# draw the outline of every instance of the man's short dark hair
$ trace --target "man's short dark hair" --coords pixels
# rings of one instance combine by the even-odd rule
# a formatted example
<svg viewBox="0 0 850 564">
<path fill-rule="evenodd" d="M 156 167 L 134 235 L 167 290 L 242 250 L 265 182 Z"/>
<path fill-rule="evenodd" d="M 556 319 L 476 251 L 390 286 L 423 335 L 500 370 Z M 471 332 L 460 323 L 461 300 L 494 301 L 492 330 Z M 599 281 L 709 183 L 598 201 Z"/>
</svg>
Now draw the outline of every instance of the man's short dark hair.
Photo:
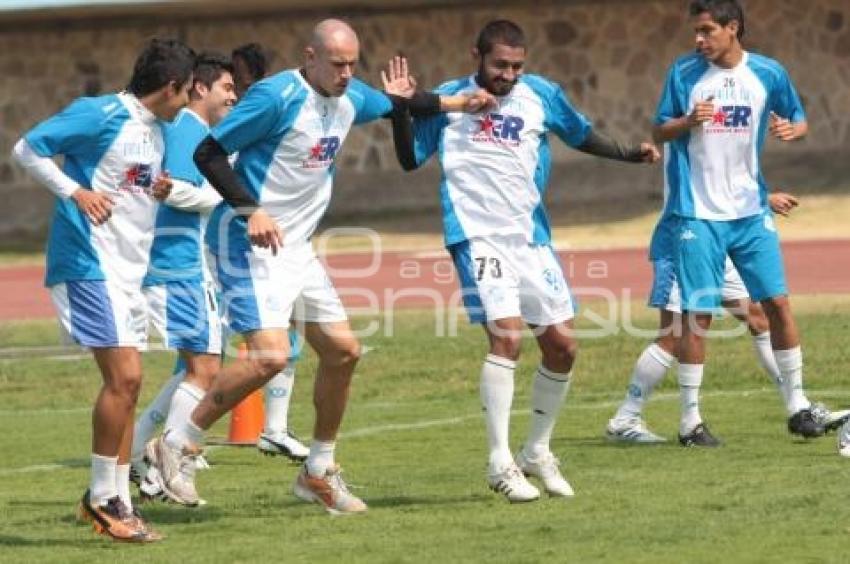
<svg viewBox="0 0 850 564">
<path fill-rule="evenodd" d="M 269 57 L 266 52 L 260 44 L 256 43 L 249 43 L 235 48 L 230 55 L 232 59 L 240 58 L 244 61 L 254 81 L 262 80 L 266 75 L 268 70 Z"/>
<path fill-rule="evenodd" d="M 515 23 L 509 20 L 494 20 L 485 25 L 479 34 L 476 44 L 476 48 L 480 56 L 484 56 L 493 50 L 494 45 L 499 44 L 515 48 L 520 47 L 526 49 L 526 43 L 524 34 L 521 28 Z"/>
<path fill-rule="evenodd" d="M 173 81 L 178 86 L 182 86 L 190 79 L 195 65 L 195 52 L 185 44 L 175 39 L 160 39 L 156 38 L 149 41 L 136 60 L 133 71 L 127 90 L 138 97 L 144 96 L 155 92 Z"/>
<path fill-rule="evenodd" d="M 204 84 L 207 88 L 211 88 L 213 84 L 218 80 L 224 72 L 233 73 L 233 68 L 231 60 L 226 56 L 222 54 L 214 52 L 202 52 L 197 57 L 194 69 L 193 83 L 199 83 Z"/>
<path fill-rule="evenodd" d="M 690 16 L 697 16 L 703 13 L 709 13 L 713 21 L 722 26 L 726 26 L 733 20 L 738 21 L 738 27 L 737 36 L 739 40 L 744 36 L 745 26 L 743 9 L 738 0 L 692 0 L 689 9 Z"/>
</svg>

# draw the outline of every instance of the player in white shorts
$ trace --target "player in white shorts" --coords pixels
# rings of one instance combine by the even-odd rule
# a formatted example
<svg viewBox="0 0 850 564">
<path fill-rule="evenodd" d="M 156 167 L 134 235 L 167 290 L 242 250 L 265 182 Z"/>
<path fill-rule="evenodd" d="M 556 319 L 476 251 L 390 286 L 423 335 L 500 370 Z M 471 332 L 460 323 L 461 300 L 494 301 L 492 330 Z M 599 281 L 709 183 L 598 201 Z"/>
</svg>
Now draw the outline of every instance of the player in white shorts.
<svg viewBox="0 0 850 564">
<path fill-rule="evenodd" d="M 577 344 L 571 333 L 575 304 L 552 246 L 543 198 L 550 168 L 549 134 L 554 134 L 568 145 L 591 154 L 630 162 L 655 161 L 661 156 L 651 142 L 625 148 L 595 133 L 587 119 L 571 105 L 560 86 L 540 76 L 523 74 L 526 52 L 524 33 L 513 21 L 501 20 L 488 23 L 480 33 L 474 52 L 478 66 L 477 74 L 448 82 L 436 90 L 442 94 L 458 94 L 484 87 L 499 100 L 498 109 L 476 116 L 455 113 L 414 120 L 415 143 L 411 154 L 403 163 L 406 168 L 416 168 L 438 151 L 442 174 L 441 192 L 445 241 L 457 269 L 471 322 L 482 323 L 491 346 L 482 368 L 480 389 L 489 442 L 488 485 L 512 502 L 537 500 L 540 491 L 525 479 L 524 474 L 539 477 L 550 496 L 573 496 L 573 489 L 558 469 L 559 461 L 549 447 L 556 418 L 567 395 Z M 543 357 L 534 377 L 530 431 L 523 446 L 513 457 L 508 440 L 514 378 L 524 325 L 532 327 Z"/>
<path fill-rule="evenodd" d="M 285 368 L 289 347 L 287 332 L 291 317 L 305 323 L 304 335 L 319 357 L 314 396 L 316 421 L 309 455 L 295 483 L 294 492 L 300 499 L 321 504 L 329 513 L 355 513 L 367 510 L 364 502 L 349 492 L 334 459 L 335 441 L 346 406 L 350 382 L 360 351 L 337 293 L 310 245 L 309 240 L 329 202 L 336 155 L 352 126 L 385 117 L 393 112 L 393 102 L 385 95 L 351 76 L 359 56 L 359 42 L 352 28 L 338 20 L 325 20 L 316 26 L 301 69 L 286 70 L 254 84 L 230 114 L 216 126 L 195 152 L 195 162 L 225 201 L 211 215 L 207 237 L 222 290 L 222 305 L 232 329 L 242 334 L 248 344 L 249 358 L 226 365 L 187 422 L 157 440 L 157 465 L 166 487 L 186 500 L 198 499 L 193 478 L 181 469 L 191 465 L 203 442 L 204 431 L 248 394 Z M 478 103 L 470 97 L 456 97 L 459 105 Z M 438 110 L 442 101 L 435 96 L 425 96 Z M 234 171 L 226 157 L 239 152 Z"/>
<path fill-rule="evenodd" d="M 634 367 L 624 400 L 607 424 L 606 437 L 619 442 L 648 444 L 667 441 L 649 429 L 643 418 L 643 407 L 676 359 L 681 322 L 681 298 L 672 259 L 665 257 L 666 231 L 663 217 L 654 233 L 650 250 L 654 275 L 649 305 L 660 310 L 659 335 L 656 340 L 644 349 Z M 771 346 L 768 320 L 758 302 L 751 302 L 746 287 L 731 260 L 727 258 L 721 297 L 724 308 L 741 321 L 747 323 L 757 360 L 776 386 L 784 406 L 788 403 L 789 391 L 778 370 Z M 826 429 L 835 429 L 850 415 L 848 411 L 831 412 L 822 404 L 809 402 L 816 419 Z M 770 205 L 774 212 L 786 216 L 797 206 L 797 199 L 785 193 L 776 192 L 770 195 Z M 692 446 L 689 441 L 710 441 L 711 435 L 701 434 L 683 442 L 687 446 Z"/>
<path fill-rule="evenodd" d="M 146 346 L 147 308 L 141 285 L 149 262 L 156 207 L 154 191 L 167 190 L 170 181 L 160 178 L 164 147 L 160 120 L 172 120 L 186 103 L 195 58 L 193 51 L 178 41 L 152 40 L 137 58 L 127 92 L 80 99 L 26 133 L 13 149 L 16 160 L 57 196 L 48 243 L 46 282 L 63 328 L 77 344 L 91 349 L 104 381 L 94 407 L 90 486 L 80 503 L 79 516 L 92 523 L 96 531 L 121 541 L 146 542 L 161 539 L 161 535 L 150 529 L 132 506 L 129 487 L 130 455 L 135 407 L 143 376 L 139 350 Z M 51 158 L 64 155 L 64 165 L 61 171 Z"/>
</svg>

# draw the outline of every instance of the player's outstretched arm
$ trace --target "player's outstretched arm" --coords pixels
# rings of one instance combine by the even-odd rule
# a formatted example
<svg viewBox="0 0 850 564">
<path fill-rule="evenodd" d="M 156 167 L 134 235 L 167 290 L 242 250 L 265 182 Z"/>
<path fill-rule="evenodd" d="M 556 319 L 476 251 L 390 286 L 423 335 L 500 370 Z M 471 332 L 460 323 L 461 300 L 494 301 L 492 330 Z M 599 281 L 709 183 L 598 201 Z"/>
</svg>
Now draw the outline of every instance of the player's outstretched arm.
<svg viewBox="0 0 850 564">
<path fill-rule="evenodd" d="M 591 129 L 581 145 L 576 146 L 577 149 L 588 154 L 605 158 L 627 162 L 640 163 L 638 162 L 655 163 L 660 159 L 660 153 L 655 145 L 649 141 L 633 145 L 623 144 Z"/>
</svg>

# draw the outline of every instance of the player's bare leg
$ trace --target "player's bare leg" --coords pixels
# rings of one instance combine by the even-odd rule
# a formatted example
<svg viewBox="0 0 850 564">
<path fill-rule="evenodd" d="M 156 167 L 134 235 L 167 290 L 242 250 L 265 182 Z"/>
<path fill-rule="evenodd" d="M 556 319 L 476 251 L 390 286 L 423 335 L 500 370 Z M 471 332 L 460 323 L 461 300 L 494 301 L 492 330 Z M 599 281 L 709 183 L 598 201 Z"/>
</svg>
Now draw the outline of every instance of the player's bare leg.
<svg viewBox="0 0 850 564">
<path fill-rule="evenodd" d="M 305 324 L 305 338 L 318 354 L 319 362 L 314 387 L 314 403 L 316 414 L 313 439 L 308 457 L 295 483 L 294 492 L 302 500 L 319 503 L 331 514 L 347 514 L 364 512 L 368 508 L 364 502 L 350 493 L 341 475 L 341 470 L 334 457 L 337 436 L 347 405 L 352 376 L 360 355 L 360 344 L 352 332 L 347 321 L 328 323 L 317 323 L 309 322 Z"/>
<path fill-rule="evenodd" d="M 578 344 L 574 336 L 573 322 L 569 320 L 555 325 L 533 328 L 542 354 L 542 362 L 535 372 L 532 390 L 532 404 L 530 428 L 526 441 L 516 456 L 517 465 L 528 476 L 533 476 L 541 480 L 545 489 L 550 495 L 563 497 L 575 495 L 573 489 L 558 469 L 560 462 L 552 452 L 550 442 L 555 423 L 569 390 L 571 373 L 578 349 Z"/>
</svg>

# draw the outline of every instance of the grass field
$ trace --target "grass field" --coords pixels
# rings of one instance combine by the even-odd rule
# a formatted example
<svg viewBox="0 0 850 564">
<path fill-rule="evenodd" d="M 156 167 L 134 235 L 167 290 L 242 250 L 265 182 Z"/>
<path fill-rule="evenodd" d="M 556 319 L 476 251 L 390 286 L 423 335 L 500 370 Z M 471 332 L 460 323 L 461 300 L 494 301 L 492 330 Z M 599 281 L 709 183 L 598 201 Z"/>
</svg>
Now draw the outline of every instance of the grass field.
<svg viewBox="0 0 850 564">
<path fill-rule="evenodd" d="M 79 562 L 106 559 L 128 562 L 435 562 L 844 562 L 850 530 L 846 517 L 850 462 L 837 456 L 834 436 L 807 442 L 790 438 L 776 392 L 756 366 L 747 337 L 712 342 L 701 411 L 726 446 L 712 451 L 686 450 L 673 443 L 649 447 L 623 447 L 605 442 L 602 429 L 622 395 L 632 363 L 646 341 L 624 335 L 584 340 L 567 405 L 552 445 L 578 495 L 573 500 L 549 499 L 514 507 L 485 489 L 486 446 L 477 395 L 478 373 L 485 348 L 480 329 L 461 323 L 458 337 L 434 337 L 434 316 L 422 311 L 397 315 L 394 336 L 375 335 L 363 339 L 369 349 L 359 367 L 337 455 L 356 491 L 371 505 L 364 516 L 330 518 L 314 506 L 301 504 L 289 492 L 298 468 L 259 455 L 253 448 L 217 448 L 207 453 L 214 469 L 198 474 L 199 489 L 210 504 L 195 511 L 167 505 L 146 506 L 145 513 L 169 538 L 153 546 L 114 545 L 74 522 L 73 508 L 87 482 L 90 406 L 98 380 L 93 362 L 85 357 L 46 358 L 43 350 L 24 358 L 9 358 L 10 350 L 57 344 L 52 323 L 0 325 L 0 340 L 8 357 L 0 362 L 0 562 Z M 805 339 L 807 383 L 811 396 L 837 408 L 850 402 L 850 352 L 846 346 L 850 298 L 798 299 L 795 303 Z M 539 356 L 529 340 L 518 372 L 513 437 L 518 447 L 528 424 L 530 376 Z M 668 378 L 646 412 L 654 431 L 674 438 L 679 407 L 673 378 Z M 312 413 L 310 390 L 315 359 L 309 355 L 299 366 L 291 423 L 295 430 L 308 437 Z M 170 368 L 171 355 L 151 352 L 146 358 L 145 401 L 152 396 Z M 649 329 L 654 319 L 643 313 L 636 319 Z M 355 325 L 364 328 L 370 319 L 357 319 Z M 224 434 L 222 423 L 211 434 Z"/>
</svg>

